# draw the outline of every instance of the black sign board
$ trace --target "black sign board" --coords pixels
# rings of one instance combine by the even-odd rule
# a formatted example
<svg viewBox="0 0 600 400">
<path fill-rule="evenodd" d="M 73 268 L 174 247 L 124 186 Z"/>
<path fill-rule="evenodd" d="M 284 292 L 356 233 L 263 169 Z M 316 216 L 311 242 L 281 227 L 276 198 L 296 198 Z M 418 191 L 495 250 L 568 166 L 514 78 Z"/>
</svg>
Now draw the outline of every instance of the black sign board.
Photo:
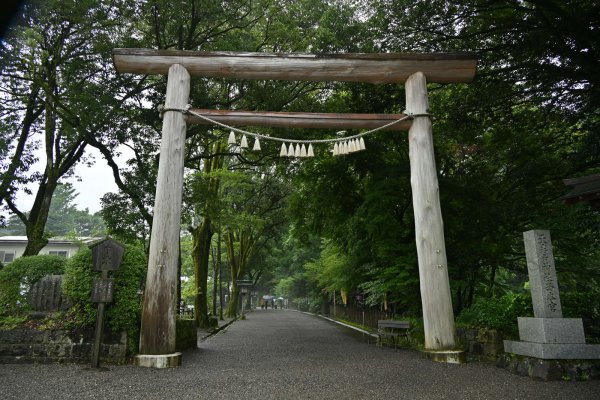
<svg viewBox="0 0 600 400">
<path fill-rule="evenodd" d="M 108 238 L 91 246 L 92 250 L 94 271 L 115 271 L 119 269 L 121 264 L 124 251 L 124 247 L 113 239 Z"/>
<path fill-rule="evenodd" d="M 92 302 L 99 303 L 109 303 L 113 301 L 114 285 L 114 278 L 94 278 L 92 292 Z"/>
</svg>

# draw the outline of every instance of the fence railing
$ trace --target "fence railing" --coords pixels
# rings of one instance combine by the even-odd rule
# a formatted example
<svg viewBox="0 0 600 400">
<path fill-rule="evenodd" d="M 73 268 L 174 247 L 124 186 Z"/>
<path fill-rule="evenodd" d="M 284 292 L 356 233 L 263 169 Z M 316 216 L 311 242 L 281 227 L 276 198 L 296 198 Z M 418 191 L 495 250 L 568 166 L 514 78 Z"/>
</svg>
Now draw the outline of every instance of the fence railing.
<svg viewBox="0 0 600 400">
<path fill-rule="evenodd" d="M 336 304 L 337 305 L 329 304 L 329 316 L 335 318 L 340 318 L 377 330 L 377 326 L 378 320 L 387 319 L 386 313 L 377 309 L 363 308 L 358 308 Z"/>
</svg>

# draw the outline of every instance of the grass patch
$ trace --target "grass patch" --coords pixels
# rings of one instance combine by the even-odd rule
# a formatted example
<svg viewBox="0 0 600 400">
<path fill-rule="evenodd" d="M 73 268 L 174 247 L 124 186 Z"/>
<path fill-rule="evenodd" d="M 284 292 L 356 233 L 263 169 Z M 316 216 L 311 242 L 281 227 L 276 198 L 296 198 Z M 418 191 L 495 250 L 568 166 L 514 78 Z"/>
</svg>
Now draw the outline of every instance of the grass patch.
<svg viewBox="0 0 600 400">
<path fill-rule="evenodd" d="M 21 326 L 28 320 L 28 316 L 22 315 L 24 316 L 6 316 L 0 317 L 0 329 L 3 330 L 10 330 L 15 329 Z"/>
</svg>

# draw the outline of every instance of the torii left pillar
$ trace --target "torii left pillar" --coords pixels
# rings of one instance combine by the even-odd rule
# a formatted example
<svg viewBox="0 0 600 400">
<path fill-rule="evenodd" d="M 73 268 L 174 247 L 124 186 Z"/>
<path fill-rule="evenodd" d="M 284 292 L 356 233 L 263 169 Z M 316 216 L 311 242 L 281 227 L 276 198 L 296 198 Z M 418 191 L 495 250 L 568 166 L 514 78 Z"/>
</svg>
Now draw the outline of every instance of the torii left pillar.
<svg viewBox="0 0 600 400">
<path fill-rule="evenodd" d="M 169 69 L 163 122 L 158 175 L 152 228 L 149 253 L 149 261 L 144 295 L 140 339 L 140 353 L 136 358 L 136 364 L 140 366 L 159 368 L 175 367 L 181 365 L 181 354 L 175 351 L 176 344 L 175 335 L 177 293 L 179 242 L 184 162 L 184 151 L 186 132 L 186 122 L 182 113 L 174 110 L 185 108 L 188 102 L 190 89 L 190 75 L 184 67 L 175 63 Z"/>
<path fill-rule="evenodd" d="M 418 71 L 409 77 L 405 83 L 407 111 L 415 117 L 409 132 L 409 153 L 417 254 L 418 258 L 425 339 L 425 348 L 424 353 L 428 358 L 442 362 L 459 363 L 464 361 L 464 352 L 456 349 L 456 338 L 447 263 L 443 226 L 436 166 L 434 152 L 431 120 L 429 114 L 429 108 L 425 75 Z"/>
</svg>

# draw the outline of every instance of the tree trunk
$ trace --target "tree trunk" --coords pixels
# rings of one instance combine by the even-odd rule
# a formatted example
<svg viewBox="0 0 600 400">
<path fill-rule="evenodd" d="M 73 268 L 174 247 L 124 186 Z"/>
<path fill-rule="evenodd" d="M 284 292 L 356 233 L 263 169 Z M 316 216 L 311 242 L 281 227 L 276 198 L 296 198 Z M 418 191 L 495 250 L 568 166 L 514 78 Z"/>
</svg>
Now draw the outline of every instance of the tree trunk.
<svg viewBox="0 0 600 400">
<path fill-rule="evenodd" d="M 227 305 L 227 309 L 225 313 L 227 317 L 236 318 L 238 314 L 239 302 L 239 291 L 234 279 L 232 277 L 231 291 L 229 301 Z"/>
<path fill-rule="evenodd" d="M 219 269 L 219 276 L 218 274 L 219 282 L 219 315 L 220 321 L 224 319 L 224 307 L 223 300 L 224 302 L 223 293 L 223 284 L 222 280 L 223 276 L 222 259 L 221 256 L 221 231 L 219 226 L 219 237 L 217 253 Z"/>
<path fill-rule="evenodd" d="M 205 328 L 209 328 L 208 313 L 208 293 L 207 282 L 209 266 L 209 256 L 212 233 L 210 230 L 210 218 L 205 218 L 200 226 L 195 229 L 193 235 L 192 252 L 192 256 L 196 278 L 195 283 L 195 293 L 194 303 L 195 311 L 195 319 L 198 327 Z"/>
<path fill-rule="evenodd" d="M 47 178 L 47 182 L 41 185 L 33 205 L 26 222 L 26 231 L 28 242 L 23 254 L 23 256 L 31 256 L 36 255 L 48 244 L 48 239 L 44 234 L 46 224 L 53 195 L 57 185 L 55 179 Z"/>
<path fill-rule="evenodd" d="M 237 281 L 239 274 L 239 268 L 238 259 L 235 254 L 234 243 L 235 245 L 235 235 L 229 230 L 225 235 L 225 241 L 229 263 L 231 284 L 231 288 L 229 301 L 227 307 L 226 315 L 229 317 L 234 318 L 238 315 L 238 302 L 239 293 L 237 285 Z"/>
<path fill-rule="evenodd" d="M 213 273 L 213 294 L 212 315 L 216 316 L 217 312 L 218 278 L 220 274 L 220 239 L 221 239 L 219 230 L 217 237 L 217 246 L 216 257 L 213 256 L 213 268 L 214 266 Z"/>
</svg>

